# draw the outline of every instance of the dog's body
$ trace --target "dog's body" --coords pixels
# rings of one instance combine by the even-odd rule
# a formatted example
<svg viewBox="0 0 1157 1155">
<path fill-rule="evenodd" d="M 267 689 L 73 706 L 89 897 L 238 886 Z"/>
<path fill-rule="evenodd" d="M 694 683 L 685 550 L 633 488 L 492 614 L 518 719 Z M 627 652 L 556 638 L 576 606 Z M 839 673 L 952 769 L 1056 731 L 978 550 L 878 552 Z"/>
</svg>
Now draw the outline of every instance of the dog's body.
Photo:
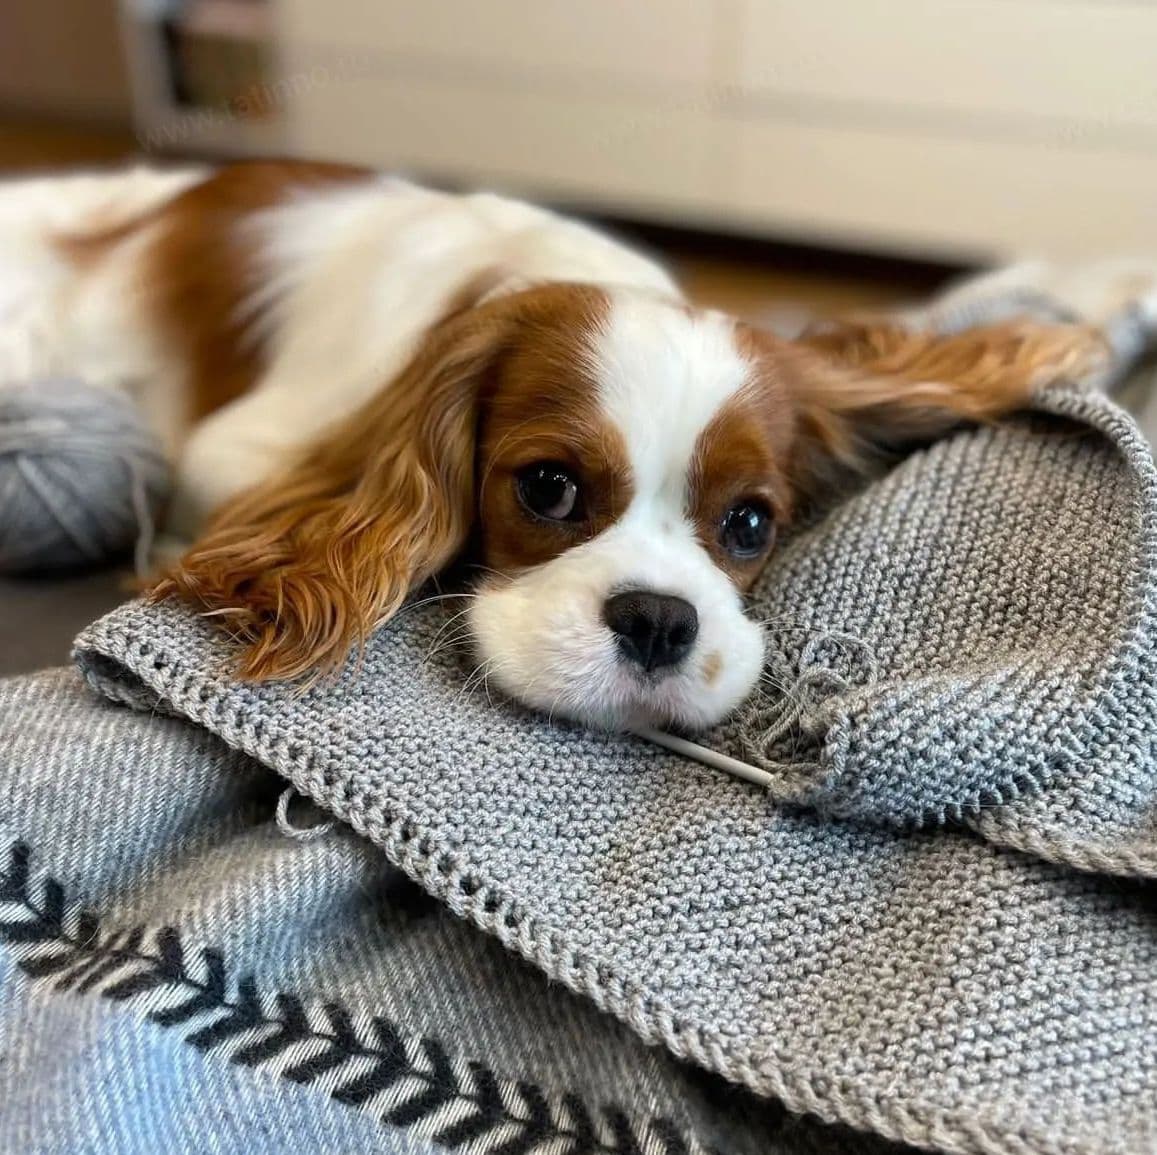
<svg viewBox="0 0 1157 1155">
<path fill-rule="evenodd" d="M 161 587 L 223 616 L 250 643 L 243 666 L 254 677 L 307 675 L 341 660 L 352 643 L 395 611 L 410 591 L 470 547 L 489 574 L 469 610 L 470 629 L 494 682 L 527 703 L 603 724 L 709 724 L 749 693 L 762 664 L 761 632 L 742 615 L 741 596 L 767 559 L 777 525 L 869 458 L 872 446 L 932 436 L 961 419 L 989 419 L 1022 405 L 1034 386 L 1105 355 L 1098 333 L 1078 326 L 1042 329 L 1011 324 L 947 339 L 915 335 L 885 324 L 829 327 L 797 343 L 782 342 L 717 313 L 690 309 L 663 268 L 589 227 L 496 195 L 452 196 L 346 167 L 264 163 L 229 168 L 38 180 L 0 186 L 0 382 L 66 373 L 131 392 L 172 450 L 179 483 L 166 528 L 197 543 Z"/>
<path fill-rule="evenodd" d="M 0 184 L 0 380 L 29 380 L 62 374 L 129 391 L 141 404 L 180 464 L 177 500 L 166 521 L 171 532 L 192 538 L 217 506 L 287 465 L 325 426 L 349 416 L 401 371 L 428 329 L 467 300 L 542 282 L 567 281 L 637 287 L 677 296 L 678 290 L 663 268 L 591 229 L 533 206 L 489 194 L 455 197 L 391 178 L 335 166 L 269 164 L 231 167 L 215 173 L 196 168 L 48 178 Z M 220 329 L 203 335 L 208 310 Z"/>
</svg>

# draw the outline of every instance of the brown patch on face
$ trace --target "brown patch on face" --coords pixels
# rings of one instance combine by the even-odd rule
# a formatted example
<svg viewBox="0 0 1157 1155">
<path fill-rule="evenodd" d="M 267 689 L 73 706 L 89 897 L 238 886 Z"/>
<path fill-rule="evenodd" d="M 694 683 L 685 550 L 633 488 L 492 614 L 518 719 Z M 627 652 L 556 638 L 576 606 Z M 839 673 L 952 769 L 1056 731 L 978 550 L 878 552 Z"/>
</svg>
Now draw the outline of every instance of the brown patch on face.
<svg viewBox="0 0 1157 1155">
<path fill-rule="evenodd" d="M 590 340 L 606 316 L 609 303 L 602 290 L 574 285 L 555 285 L 538 290 L 534 311 L 522 318 L 518 338 L 498 372 L 483 418 L 478 451 L 481 557 L 486 566 L 504 572 L 515 572 L 552 560 L 567 549 L 603 531 L 622 515 L 631 500 L 633 489 L 625 441 L 598 409 L 597 386 L 589 367 Z M 584 513 L 577 521 L 548 521 L 527 510 L 516 492 L 519 471 L 539 462 L 561 463 L 577 479 Z"/>
<path fill-rule="evenodd" d="M 91 263 L 134 234 L 151 231 L 139 278 L 143 296 L 164 339 L 188 365 L 188 420 L 198 420 L 247 392 L 265 366 L 266 350 L 245 331 L 241 308 L 258 285 L 254 246 L 240 227 L 248 217 L 285 201 L 299 191 L 367 180 L 368 171 L 345 165 L 260 161 L 230 165 L 182 192 L 152 212 L 114 229 L 60 240 L 62 250 L 76 263 Z"/>
<path fill-rule="evenodd" d="M 1086 325 L 1051 325 L 1020 319 L 945 334 L 911 329 L 885 318 L 829 322 L 791 342 L 747 328 L 746 337 L 752 359 L 785 386 L 774 405 L 793 414 L 795 433 L 790 474 L 798 505 L 826 503 L 857 479 L 873 475 L 894 451 L 933 440 L 963 423 L 988 423 L 1030 405 L 1035 391 L 1056 381 L 1099 376 L 1107 370 L 1108 345 L 1101 331 Z"/>
<path fill-rule="evenodd" d="M 551 286 L 505 297 L 462 312 L 433 327 L 404 370 L 352 416 L 325 431 L 296 465 L 241 495 L 220 510 L 199 541 L 151 593 L 154 598 L 177 596 L 220 618 L 233 635 L 248 642 L 241 659 L 241 674 L 257 679 L 308 676 L 339 666 L 352 646 L 395 612 L 409 593 L 447 566 L 466 545 L 477 514 L 477 436 L 490 403 L 497 398 L 500 409 L 549 416 L 559 427 L 538 432 L 562 440 L 584 386 L 572 361 L 580 346 L 583 319 L 593 317 L 598 294 L 566 286 Z M 510 544 L 501 564 L 526 564 L 534 559 Z M 499 504 L 491 528 L 507 530 L 513 514 Z"/>
<path fill-rule="evenodd" d="M 728 552 L 720 543 L 720 526 L 727 511 L 740 502 L 755 499 L 766 503 L 773 512 L 777 526 L 785 524 L 791 516 L 793 503 L 789 472 L 796 421 L 787 389 L 774 363 L 759 355 L 744 326 L 738 326 L 737 335 L 741 350 L 753 366 L 748 385 L 725 403 L 699 437 L 690 475 L 690 514 L 700 540 L 715 562 L 741 590 L 749 587 L 765 564 L 768 551 L 754 558 L 738 558 Z"/>
<path fill-rule="evenodd" d="M 722 656 L 718 651 L 714 651 L 706 657 L 703 663 L 701 674 L 704 684 L 709 687 L 713 685 L 720 673 L 723 665 Z"/>
</svg>

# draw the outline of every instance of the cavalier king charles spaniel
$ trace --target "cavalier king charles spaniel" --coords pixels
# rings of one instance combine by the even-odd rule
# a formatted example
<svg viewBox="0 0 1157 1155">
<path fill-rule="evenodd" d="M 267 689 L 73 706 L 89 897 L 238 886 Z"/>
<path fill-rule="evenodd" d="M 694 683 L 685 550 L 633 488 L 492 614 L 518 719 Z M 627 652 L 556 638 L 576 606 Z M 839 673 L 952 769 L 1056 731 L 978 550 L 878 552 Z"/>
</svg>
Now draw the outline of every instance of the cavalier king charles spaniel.
<svg viewBox="0 0 1157 1155">
<path fill-rule="evenodd" d="M 589 226 L 495 195 L 451 195 L 345 166 L 260 162 L 228 167 L 21 180 L 0 186 L 0 382 L 65 372 L 131 392 L 166 441 L 178 472 L 166 530 L 192 544 L 153 589 L 206 611 L 242 641 L 238 671 L 250 679 L 307 679 L 334 668 L 418 588 L 463 556 L 479 568 L 468 614 L 470 637 L 494 684 L 523 703 L 599 726 L 708 726 L 723 717 L 756 686 L 764 654 L 760 627 L 744 615 L 744 598 L 785 528 L 806 508 L 867 467 L 881 449 L 929 439 L 962 421 L 987 421 L 1024 405 L 1033 389 L 1108 356 L 1096 328 L 1014 322 L 942 337 L 872 320 L 827 325 L 791 342 L 687 301 L 661 266 Z"/>
</svg>

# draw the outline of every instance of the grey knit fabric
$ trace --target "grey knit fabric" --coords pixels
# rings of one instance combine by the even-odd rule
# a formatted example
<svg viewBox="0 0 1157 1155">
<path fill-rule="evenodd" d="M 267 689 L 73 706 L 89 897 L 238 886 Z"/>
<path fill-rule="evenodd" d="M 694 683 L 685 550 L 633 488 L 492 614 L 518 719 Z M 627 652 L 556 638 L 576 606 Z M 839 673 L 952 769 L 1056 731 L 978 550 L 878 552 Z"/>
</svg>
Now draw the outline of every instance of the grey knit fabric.
<svg viewBox="0 0 1157 1155">
<path fill-rule="evenodd" d="M 75 670 L 55 670 L 0 682 L 0 1147 L 4 1155 L 371 1155 L 899 1155 L 899 1148 L 786 1112 L 654 1047 L 448 912 L 389 863 L 372 843 L 322 817 L 269 770 L 196 726 L 115 706 L 89 693 Z M 214 968 L 221 981 L 215 993 L 204 980 Z"/>
<path fill-rule="evenodd" d="M 164 703 L 281 772 L 306 794 L 381 846 L 391 860 L 460 913 L 653 1041 L 789 1106 L 907 1141 L 955 1151 L 1151 1151 L 1157 1140 L 1157 944 L 1149 897 L 1136 888 L 1059 868 L 950 831 L 905 834 L 783 812 L 760 791 L 634 741 L 555 726 L 460 691 L 463 669 L 449 654 L 426 658 L 443 619 L 420 610 L 372 646 L 358 677 L 296 699 L 291 692 L 238 686 L 222 674 L 227 650 L 206 625 L 174 609 L 132 606 L 89 631 L 81 658 L 91 679 L 146 706 Z"/>
<path fill-rule="evenodd" d="M 965 820 L 996 841 L 1031 842 L 1042 854 L 1093 868 L 1149 875 L 1157 865 L 1157 766 L 1150 746 L 1157 729 L 1157 689 L 1147 667 L 1153 649 L 1157 494 L 1152 457 L 1130 419 L 1105 399 L 1058 391 L 1041 398 L 1041 410 L 1068 420 L 1027 419 L 988 430 L 964 432 L 911 457 L 885 479 L 791 542 L 768 571 L 755 597 L 774 614 L 770 671 L 788 693 L 771 692 L 716 738 L 777 772 L 775 794 L 840 815 L 899 825 Z"/>
<path fill-rule="evenodd" d="M 771 795 L 628 737 L 582 732 L 464 689 L 467 659 L 436 644 L 447 613 L 437 604 L 410 609 L 377 636 L 337 682 L 310 690 L 238 684 L 229 674 L 230 645 L 207 623 L 176 606 L 130 605 L 96 624 L 78 640 L 77 660 L 92 686 L 119 702 L 187 717 L 284 775 L 304 794 L 378 844 L 392 861 L 458 912 L 654 1042 L 790 1107 L 928 1148 L 964 1152 L 1150 1152 L 1157 1149 L 1157 939 L 1148 889 L 1122 876 L 1154 874 L 1153 635 L 1155 490 L 1152 458 L 1131 420 L 1105 398 L 1061 387 L 1041 399 L 1039 414 L 992 430 L 962 432 L 917 454 L 787 544 L 754 592 L 754 613 L 769 621 L 771 691 L 706 738 L 709 744 L 774 769 Z"/>
</svg>

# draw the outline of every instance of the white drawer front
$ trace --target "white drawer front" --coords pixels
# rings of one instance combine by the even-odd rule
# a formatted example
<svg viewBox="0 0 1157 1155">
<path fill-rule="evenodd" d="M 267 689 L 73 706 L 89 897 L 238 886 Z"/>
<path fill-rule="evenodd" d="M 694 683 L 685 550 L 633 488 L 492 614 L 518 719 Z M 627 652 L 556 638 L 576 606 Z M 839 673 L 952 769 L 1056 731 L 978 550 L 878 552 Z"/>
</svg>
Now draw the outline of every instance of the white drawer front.
<svg viewBox="0 0 1157 1155">
<path fill-rule="evenodd" d="M 1027 254 L 1086 259 L 1115 255 L 1157 256 L 1157 155 L 1028 146 L 1018 142 L 947 138 L 765 121 L 733 124 L 730 154 L 734 177 L 718 205 L 721 219 L 767 232 L 793 233 L 814 240 L 844 240 L 878 249 L 902 248 L 918 256 L 951 255 L 1005 257 Z"/>
<path fill-rule="evenodd" d="M 598 97 L 551 89 L 533 93 L 472 82 L 432 82 L 423 72 L 384 67 L 343 76 L 335 70 L 325 80 L 290 91 L 289 148 L 297 154 L 346 160 L 476 184 L 490 182 L 604 206 L 649 205 L 661 214 L 681 206 L 694 206 L 707 198 L 717 170 L 707 118 L 693 108 L 614 96 Z"/>
<path fill-rule="evenodd" d="M 896 0 L 743 0 L 737 73 L 740 89 L 751 93 L 854 102 L 860 111 L 866 106 L 902 108 L 905 113 L 933 109 L 1035 120 L 1044 118 L 1081 123 L 1091 131 L 1134 127 L 1157 129 L 1157 6 L 1149 3 L 1106 3 L 1093 0 Z"/>
<path fill-rule="evenodd" d="M 648 81 L 704 84 L 712 80 L 715 6 L 710 0 L 416 0 L 279 0 L 283 37 L 299 50 L 310 45 L 326 45 L 442 60 L 495 71 L 552 76 L 615 76 L 629 83 Z"/>
</svg>

